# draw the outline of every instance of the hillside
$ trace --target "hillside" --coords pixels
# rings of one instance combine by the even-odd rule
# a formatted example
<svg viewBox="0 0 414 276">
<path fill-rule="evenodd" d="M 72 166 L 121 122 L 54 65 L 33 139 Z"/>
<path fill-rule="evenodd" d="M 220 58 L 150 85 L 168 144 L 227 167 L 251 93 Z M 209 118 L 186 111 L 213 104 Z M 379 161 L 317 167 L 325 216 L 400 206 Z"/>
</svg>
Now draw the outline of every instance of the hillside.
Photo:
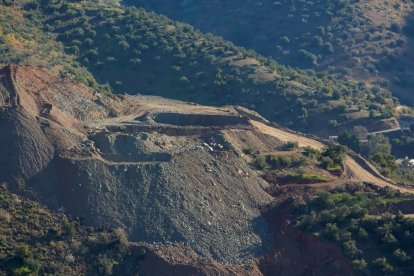
<svg viewBox="0 0 414 276">
<path fill-rule="evenodd" d="M 209 275 L 224 275 L 257 274 L 257 270 L 246 270 L 241 267 L 220 264 L 213 261 L 202 261 L 196 258 L 196 254 L 187 247 L 170 245 L 156 246 L 149 244 L 138 244 L 129 242 L 123 229 L 107 229 L 88 227 L 78 220 L 68 217 L 65 213 L 52 210 L 43 205 L 10 192 L 4 184 L 0 188 L 0 275 L 124 275 L 170 275 L 174 274 Z"/>
<path fill-rule="evenodd" d="M 291 268 L 284 267 L 276 269 L 271 252 L 277 248 L 273 241 L 280 228 L 271 212 L 269 217 L 266 211 L 274 202 L 294 195 L 336 187 L 349 183 L 365 182 L 380 187 L 388 187 L 410 194 L 414 193 L 410 187 L 401 187 L 383 177 L 367 161 L 337 145 L 331 145 L 310 136 L 305 136 L 271 124 L 257 114 L 241 107 L 208 107 L 150 96 L 102 95 L 72 81 L 57 76 L 40 67 L 8 65 L 0 69 L 0 132 L 0 179 L 11 191 L 39 201 L 53 209 L 63 208 L 68 215 L 79 218 L 83 225 L 113 229 L 122 228 L 131 242 L 170 244 L 181 249 L 185 244 L 194 254 L 194 266 L 201 267 L 196 258 L 208 258 L 217 262 L 246 263 L 252 269 L 289 272 Z M 302 263 L 313 263 L 314 269 L 347 272 L 350 265 L 339 249 L 310 235 L 303 234 L 310 243 L 305 247 L 309 255 Z M 176 250 L 159 251 L 173 261 Z M 292 248 L 286 252 L 285 258 L 296 258 L 296 249 Z M 327 248 L 327 254 L 314 254 L 319 248 Z M 334 259 L 332 264 L 323 263 L 324 258 Z"/>
<path fill-rule="evenodd" d="M 12 191 L 40 201 L 54 209 L 63 207 L 68 214 L 80 218 L 83 223 L 89 226 L 124 229 L 131 242 L 188 244 L 195 255 L 225 262 L 237 263 L 253 259 L 270 270 L 271 264 L 260 259 L 279 247 L 272 242 L 275 230 L 271 226 L 274 221 L 263 213 L 276 198 L 286 198 L 308 190 L 323 190 L 349 183 L 367 182 L 380 187 L 391 187 L 405 193 L 414 193 L 411 188 L 398 186 L 382 176 L 366 161 L 354 154 L 347 154 L 340 146 L 329 146 L 311 137 L 306 137 L 291 131 L 275 127 L 255 113 L 240 107 L 207 107 L 154 97 L 140 96 L 102 95 L 72 81 L 58 77 L 39 67 L 9 65 L 0 69 L 0 116 L 2 123 L 0 127 L 0 182 L 5 182 Z M 340 262 L 331 267 L 321 262 L 325 255 L 314 255 L 301 262 L 313 262 L 329 270 L 336 271 L 349 265 L 335 247 L 305 235 L 318 248 L 328 246 Z M 296 254 L 293 248 L 285 257 Z M 314 252 L 313 246 L 305 249 Z"/>
<path fill-rule="evenodd" d="M 311 47 L 305 42 L 314 32 L 312 15 L 323 18 L 318 25 L 327 25 L 321 44 L 333 43 L 331 55 L 313 54 L 306 48 L 302 61 L 309 58 L 318 63 L 294 65 L 312 70 L 295 69 L 213 35 L 201 33 L 193 27 L 135 7 L 123 7 L 119 0 L 0 0 L 0 275 L 270 275 L 409 275 L 414 273 L 414 192 L 412 167 L 407 160 L 398 165 L 391 153 L 394 147 L 407 155 L 412 142 L 408 131 L 402 136 L 397 116 L 414 111 L 401 105 L 388 91 L 390 87 L 364 70 L 368 65 L 352 66 L 353 81 L 343 77 L 351 38 L 343 35 L 359 26 L 366 36 L 373 27 L 378 37 L 374 51 L 385 57 L 383 35 L 392 40 L 407 35 L 409 28 L 391 24 L 406 15 L 412 4 L 404 1 L 398 8 L 394 2 L 336 1 L 291 1 L 287 12 L 284 2 L 272 2 L 272 6 L 309 24 L 308 28 L 296 28 L 292 31 L 303 40 L 300 47 Z M 234 2 L 177 1 L 162 8 L 185 7 L 180 13 L 200 13 L 195 5 L 218 15 L 234 6 Z M 247 0 L 240 4 L 238 11 L 228 13 L 216 20 L 253 16 L 271 10 L 267 3 Z M 414 119 L 406 114 L 399 121 L 408 125 Z M 284 54 L 287 60 L 301 62 L 290 52 Z M 369 50 L 374 40 L 364 38 Z M 328 68 L 328 62 L 335 62 L 339 68 Z M 359 59 L 374 61 L 360 52 Z M 400 65 L 411 62 L 408 54 Z M 380 20 L 386 27 L 374 28 Z M 258 34 L 265 29 L 260 20 Z M 383 12 L 387 13 L 387 19 L 377 17 Z M 281 40 L 292 44 L 292 37 Z M 275 20 L 265 15 L 263 21 Z M 364 23 L 365 15 L 373 20 Z M 246 34 L 255 32 L 246 27 Z M 283 24 L 289 21 L 281 16 Z"/>
<path fill-rule="evenodd" d="M 143 248 L 141 255 L 137 252 L 132 254 L 134 250 L 130 247 L 122 231 L 99 230 L 85 227 L 67 217 L 62 213 L 54 212 L 37 203 L 11 193 L 3 186 L 0 191 L 0 275 L 43 275 L 47 274 L 74 275 L 78 273 L 84 275 L 108 274 L 114 272 L 132 274 L 138 271 L 137 267 L 146 254 Z"/>
<path fill-rule="evenodd" d="M 410 90 L 413 83 L 414 57 L 412 53 L 413 35 L 413 5 L 411 1 L 371 1 L 367 0 L 355 1 L 346 0 L 340 1 L 319 0 L 315 1 L 256 1 L 250 0 L 241 2 L 215 1 L 126 0 L 125 3 L 137 6 L 166 15 L 174 19 L 189 23 L 204 32 L 211 32 L 244 47 L 255 50 L 261 54 L 272 57 L 283 64 L 320 71 L 338 72 L 348 75 L 354 79 L 376 83 L 391 91 L 405 103 L 414 104 L 414 98 Z"/>
<path fill-rule="evenodd" d="M 84 67 L 78 63 L 74 57 L 64 53 L 64 47 L 55 40 L 55 36 L 46 32 L 41 31 L 38 24 L 36 24 L 31 20 L 25 18 L 26 14 L 16 5 L 7 5 L 0 1 L 0 64 L 6 64 L 10 63 L 21 64 L 30 64 L 48 66 L 54 72 L 70 76 L 75 80 L 93 87 L 103 89 L 98 84 L 90 72 Z"/>
<path fill-rule="evenodd" d="M 414 221 L 399 210 L 412 210 L 413 198 L 399 194 L 392 190 L 377 189 L 372 186 L 350 185 L 338 188 L 328 193 L 322 193 L 304 202 L 297 198 L 295 211 L 294 211 L 298 227 L 335 243 L 342 247 L 346 255 L 351 259 L 356 273 L 363 275 L 371 274 L 388 275 L 407 275 L 412 273 L 414 268 L 413 255 L 413 238 L 411 234 Z"/>
<path fill-rule="evenodd" d="M 1 63 L 18 62 L 22 64 L 45 64 L 64 75 L 97 88 L 94 78 L 101 84 L 108 83 L 114 91 L 158 95 L 210 105 L 237 104 L 256 110 L 267 118 L 297 129 L 322 133 L 337 132 L 336 126 L 349 128 L 356 124 L 369 126 L 376 121 L 393 115 L 395 102 L 386 91 L 378 87 L 325 75 L 310 75 L 278 64 L 273 60 L 264 58 L 251 51 L 240 48 L 215 36 L 201 34 L 190 26 L 172 21 L 164 17 L 133 8 L 123 8 L 86 1 L 78 3 L 60 1 L 50 2 L 32 1 L 22 1 L 21 5 L 13 6 L 1 5 L 3 15 L 14 14 L 13 18 L 4 17 L 3 38 L 3 53 Z M 27 47 L 17 47 L 27 40 L 34 45 L 41 43 L 42 51 L 26 52 Z M 28 34 L 28 28 L 19 28 L 19 17 L 25 18 L 24 23 L 33 27 Z"/>
</svg>

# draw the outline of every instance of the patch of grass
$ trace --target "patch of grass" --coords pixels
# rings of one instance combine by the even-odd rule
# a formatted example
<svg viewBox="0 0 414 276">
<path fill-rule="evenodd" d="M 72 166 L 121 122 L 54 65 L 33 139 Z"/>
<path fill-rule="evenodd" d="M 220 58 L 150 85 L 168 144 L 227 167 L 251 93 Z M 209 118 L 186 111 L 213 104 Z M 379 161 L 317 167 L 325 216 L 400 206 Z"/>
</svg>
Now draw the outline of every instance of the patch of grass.
<svg viewBox="0 0 414 276">
<path fill-rule="evenodd" d="M 330 180 L 330 178 L 322 175 L 312 173 L 302 172 L 303 173 L 299 172 L 295 173 L 292 173 L 291 176 L 296 178 L 302 181 L 317 182 L 325 182 Z"/>
</svg>

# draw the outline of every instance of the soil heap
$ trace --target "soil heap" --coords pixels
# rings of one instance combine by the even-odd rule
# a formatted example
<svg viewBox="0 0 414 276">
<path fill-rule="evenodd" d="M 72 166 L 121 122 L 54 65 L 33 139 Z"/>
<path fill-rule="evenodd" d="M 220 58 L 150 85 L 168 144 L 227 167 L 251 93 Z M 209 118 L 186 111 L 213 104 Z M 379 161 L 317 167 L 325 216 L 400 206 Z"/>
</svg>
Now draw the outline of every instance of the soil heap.
<svg viewBox="0 0 414 276">
<path fill-rule="evenodd" d="M 54 208 L 64 208 L 67 212 L 84 220 L 86 224 L 97 226 L 121 227 L 127 230 L 130 240 L 140 242 L 171 242 L 189 244 L 201 256 L 227 262 L 237 262 L 247 257 L 258 256 L 265 252 L 271 237 L 267 223 L 260 213 L 260 208 L 271 203 L 272 197 L 264 191 L 268 184 L 250 167 L 243 154 L 245 144 L 254 145 L 256 149 L 276 147 L 281 142 L 256 130 L 248 118 L 233 107 L 213 108 L 154 97 L 119 95 L 101 95 L 73 82 L 53 75 L 44 68 L 38 67 L 7 65 L 0 69 L 0 181 L 8 183 L 11 189 L 38 199 Z"/>
</svg>

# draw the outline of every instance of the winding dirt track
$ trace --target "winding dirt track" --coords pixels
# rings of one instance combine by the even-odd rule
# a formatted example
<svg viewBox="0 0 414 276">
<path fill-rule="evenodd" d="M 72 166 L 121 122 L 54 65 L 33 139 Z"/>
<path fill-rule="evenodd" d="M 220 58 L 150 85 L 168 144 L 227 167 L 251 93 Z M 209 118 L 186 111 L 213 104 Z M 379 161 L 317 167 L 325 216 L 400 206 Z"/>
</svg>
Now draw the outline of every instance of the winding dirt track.
<svg viewBox="0 0 414 276">
<path fill-rule="evenodd" d="M 347 171 L 347 178 L 343 180 L 340 184 L 351 181 L 366 182 L 381 187 L 390 187 L 404 193 L 414 194 L 414 189 L 411 189 L 399 186 L 385 180 L 385 177 L 380 177 L 375 175 L 362 167 L 354 158 L 349 155 L 347 155 L 344 162 L 346 173 Z M 305 147 L 309 146 L 321 150 L 326 146 L 320 142 L 313 139 L 280 129 L 269 126 L 261 122 L 251 120 L 251 124 L 259 130 L 264 133 L 272 136 L 284 142 L 294 141 L 298 142 L 300 147 Z"/>
</svg>

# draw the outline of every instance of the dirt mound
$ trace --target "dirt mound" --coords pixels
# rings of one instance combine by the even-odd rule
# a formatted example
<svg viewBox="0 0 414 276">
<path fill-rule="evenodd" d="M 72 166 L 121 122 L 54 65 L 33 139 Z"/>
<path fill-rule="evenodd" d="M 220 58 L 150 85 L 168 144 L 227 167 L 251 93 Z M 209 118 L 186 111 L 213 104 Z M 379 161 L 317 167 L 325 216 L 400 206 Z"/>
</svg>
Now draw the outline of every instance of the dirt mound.
<svg viewBox="0 0 414 276">
<path fill-rule="evenodd" d="M 200 255 L 228 262 L 237 262 L 243 259 L 258 256 L 266 252 L 270 236 L 266 221 L 261 217 L 260 208 L 268 204 L 272 199 L 263 189 L 267 185 L 240 155 L 239 144 L 243 143 L 236 134 L 231 140 L 226 138 L 225 131 L 238 130 L 253 131 L 249 121 L 232 108 L 215 108 L 203 107 L 152 97 L 99 95 L 84 87 L 50 74 L 44 68 L 30 67 L 20 67 L 11 65 L 0 69 L 0 116 L 2 120 L 0 140 L 1 180 L 9 183 L 14 190 L 31 194 L 51 206 L 58 208 L 62 207 L 71 214 L 80 217 L 88 224 L 97 226 L 124 227 L 132 241 L 143 242 L 178 242 L 188 244 Z M 266 144 L 277 143 L 276 139 L 272 138 Z"/>
<path fill-rule="evenodd" d="M 0 108 L 0 142 L 1 146 L 0 157 L 0 181 L 6 181 L 12 179 L 5 176 L 9 176 L 16 180 L 20 178 L 28 179 L 45 169 L 48 163 L 53 159 L 54 149 L 52 145 L 46 136 L 37 120 L 20 109 L 6 108 Z"/>
</svg>

